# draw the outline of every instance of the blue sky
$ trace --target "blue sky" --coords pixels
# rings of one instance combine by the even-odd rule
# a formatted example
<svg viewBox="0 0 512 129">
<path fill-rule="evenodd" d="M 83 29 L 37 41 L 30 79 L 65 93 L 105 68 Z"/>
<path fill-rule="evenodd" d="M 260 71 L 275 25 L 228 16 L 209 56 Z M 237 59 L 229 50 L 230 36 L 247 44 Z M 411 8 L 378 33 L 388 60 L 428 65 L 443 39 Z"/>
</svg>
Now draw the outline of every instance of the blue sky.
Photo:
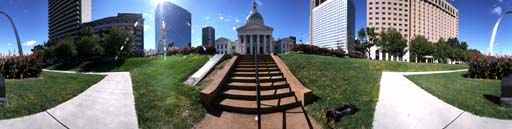
<svg viewBox="0 0 512 129">
<path fill-rule="evenodd" d="M 192 40 L 193 46 L 199 45 L 201 41 L 201 28 L 205 26 L 213 26 L 216 30 L 216 37 L 225 37 L 236 40 L 236 33 L 233 28 L 243 25 L 250 10 L 252 0 L 168 0 L 181 6 L 188 10 L 192 13 Z M 512 0 L 458 0 L 453 3 L 460 11 L 459 39 L 468 42 L 471 48 L 475 48 L 486 53 L 489 44 L 492 29 L 498 17 L 498 12 L 512 9 Z M 258 0 L 259 10 L 262 14 L 267 25 L 274 27 L 274 37 L 278 37 L 296 36 L 298 40 L 303 39 L 305 43 L 308 37 L 309 25 L 309 0 Z M 43 0 L 0 0 L 0 10 L 8 13 L 16 23 L 25 52 L 28 52 L 34 45 L 41 44 L 47 40 L 47 1 Z M 154 10 L 159 0 L 92 0 L 92 10 L 93 20 L 100 19 L 105 17 L 114 16 L 119 12 L 126 13 L 140 13 L 144 15 L 145 19 L 145 48 L 150 49 L 154 48 Z M 508 54 L 512 54 L 512 39 L 506 36 L 512 32 L 512 17 L 508 17 L 503 20 L 496 39 L 495 53 Z M 6 18 L 0 15 L 0 53 L 5 53 L 17 49 L 14 35 Z M 358 29 L 366 26 L 366 0 L 354 0 L 356 3 L 356 28 Z"/>
</svg>

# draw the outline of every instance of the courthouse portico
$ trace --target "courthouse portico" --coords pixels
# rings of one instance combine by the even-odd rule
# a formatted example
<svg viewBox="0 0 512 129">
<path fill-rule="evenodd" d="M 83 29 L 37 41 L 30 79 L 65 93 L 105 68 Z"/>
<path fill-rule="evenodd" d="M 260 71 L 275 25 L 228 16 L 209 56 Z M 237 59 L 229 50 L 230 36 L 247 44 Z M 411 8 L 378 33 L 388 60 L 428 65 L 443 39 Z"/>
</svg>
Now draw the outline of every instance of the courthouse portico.
<svg viewBox="0 0 512 129">
<path fill-rule="evenodd" d="M 238 41 L 236 46 L 237 52 L 242 55 L 259 54 L 269 54 L 274 52 L 273 37 L 272 38 L 273 28 L 265 25 L 262 15 L 257 11 L 257 5 L 255 0 L 253 3 L 253 8 L 249 15 L 246 19 L 246 24 L 236 29 L 238 36 Z"/>
</svg>

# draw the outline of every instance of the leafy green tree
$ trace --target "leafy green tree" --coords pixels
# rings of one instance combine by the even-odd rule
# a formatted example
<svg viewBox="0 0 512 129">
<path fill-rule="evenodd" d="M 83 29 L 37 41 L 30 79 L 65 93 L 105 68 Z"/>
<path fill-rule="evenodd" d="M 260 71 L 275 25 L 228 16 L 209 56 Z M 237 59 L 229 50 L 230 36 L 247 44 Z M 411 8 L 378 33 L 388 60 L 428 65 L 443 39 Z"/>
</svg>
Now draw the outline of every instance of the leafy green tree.
<svg viewBox="0 0 512 129">
<path fill-rule="evenodd" d="M 100 43 L 100 37 L 93 32 L 92 27 L 86 27 L 82 32 L 81 39 L 77 42 L 76 47 L 77 45 L 77 53 L 80 58 L 86 58 L 92 56 L 98 55 L 102 55 L 103 53 L 103 48 L 101 44 Z"/>
<path fill-rule="evenodd" d="M 91 35 L 93 36 L 83 36 L 77 43 L 77 52 L 79 56 L 83 58 L 97 55 L 102 55 L 103 53 L 103 48 L 100 43 L 100 39 L 99 36 L 95 35 Z"/>
<path fill-rule="evenodd" d="M 104 38 L 103 44 L 104 54 L 106 54 L 106 56 L 110 56 L 113 57 L 119 54 L 128 55 L 129 55 L 134 51 L 135 45 L 135 36 L 131 33 L 127 29 L 118 27 L 111 27 L 106 35 L 105 40 Z M 122 46 L 122 51 L 121 49 Z"/>
<path fill-rule="evenodd" d="M 379 46 L 383 49 L 383 51 L 391 54 L 391 55 L 396 57 L 401 56 L 405 54 L 405 49 L 407 46 L 407 41 L 402 37 L 401 33 L 394 29 L 389 29 L 389 30 L 384 32 L 380 34 L 380 41 L 376 44 Z"/>
<path fill-rule="evenodd" d="M 435 51 L 433 55 L 435 59 L 436 59 L 441 63 L 445 63 L 448 61 L 445 59 L 449 58 L 450 50 L 451 49 L 449 44 L 447 44 L 444 38 L 440 38 L 434 46 L 435 49 L 433 50 Z"/>
<path fill-rule="evenodd" d="M 434 53 L 434 48 L 432 43 L 428 41 L 428 39 L 423 36 L 419 35 L 418 35 L 412 40 L 411 41 L 410 51 L 412 56 L 411 55 L 411 60 L 416 57 L 420 60 L 418 61 L 423 61 L 424 59 L 423 57 L 428 55 L 432 55 L 433 51 Z"/>
<path fill-rule="evenodd" d="M 378 34 L 376 33 L 374 28 L 361 28 L 358 32 L 358 40 L 360 43 L 360 44 L 356 46 L 356 49 L 361 52 L 367 53 L 368 56 L 371 56 L 370 48 L 374 46 L 377 39 Z"/>
<path fill-rule="evenodd" d="M 72 37 L 67 37 L 63 39 L 58 41 L 56 45 L 54 47 L 55 56 L 60 59 L 63 59 L 68 61 L 77 55 L 76 47 L 74 41 Z"/>
<path fill-rule="evenodd" d="M 34 48 L 30 50 L 34 53 L 35 52 L 40 52 L 44 50 L 45 49 L 43 45 L 37 45 L 33 47 Z"/>
</svg>

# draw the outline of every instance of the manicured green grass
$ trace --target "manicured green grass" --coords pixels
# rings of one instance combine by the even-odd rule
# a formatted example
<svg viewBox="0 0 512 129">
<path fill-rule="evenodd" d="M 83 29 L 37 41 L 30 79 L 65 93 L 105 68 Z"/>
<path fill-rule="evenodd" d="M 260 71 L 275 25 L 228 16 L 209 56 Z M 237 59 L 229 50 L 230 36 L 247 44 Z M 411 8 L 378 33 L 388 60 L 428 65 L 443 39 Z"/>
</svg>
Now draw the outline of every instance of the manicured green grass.
<svg viewBox="0 0 512 129">
<path fill-rule="evenodd" d="M 38 113 L 54 107 L 76 96 L 84 91 L 88 88 L 104 78 L 104 76 L 98 75 L 67 74 L 61 73 L 43 72 L 40 79 L 16 80 L 6 80 L 6 88 L 9 106 L 6 108 L 0 108 L 0 119 L 6 119 L 19 117 Z"/>
<path fill-rule="evenodd" d="M 467 65 L 450 65 L 428 64 L 405 63 L 399 62 L 375 61 L 363 59 L 353 59 L 301 54 L 285 54 L 280 56 L 294 74 L 305 86 L 313 91 L 314 94 L 320 98 L 312 104 L 306 106 L 307 112 L 320 121 L 323 109 L 333 109 L 338 106 L 349 104 L 356 106 L 360 111 L 354 115 L 342 118 L 336 125 L 337 128 L 372 128 L 373 117 L 379 92 L 379 84 L 382 71 L 432 71 L 447 70 L 466 69 Z"/>
<path fill-rule="evenodd" d="M 187 128 L 191 128 L 193 124 L 201 120 L 204 116 L 206 111 L 200 103 L 199 98 L 201 87 L 192 87 L 184 85 L 183 82 L 209 60 L 209 56 L 197 55 L 190 55 L 188 56 L 169 56 L 166 61 L 161 57 L 131 58 L 121 61 L 116 62 L 109 60 L 86 62 L 82 64 L 63 64 L 47 67 L 51 69 L 85 71 L 111 71 L 115 72 L 122 71 L 129 71 L 131 75 L 132 80 L 139 126 L 141 128 L 147 129 L 160 128 L 174 128 L 178 129 Z"/>
<path fill-rule="evenodd" d="M 499 80 L 492 80 L 470 79 L 463 77 L 468 72 L 457 72 L 455 73 L 432 74 L 428 75 L 415 75 L 407 76 L 409 79 L 428 92 L 444 101 L 465 111 L 467 111 L 480 116 L 491 117 L 502 119 L 512 119 L 512 109 L 507 109 L 499 106 L 499 97 L 501 94 L 501 84 Z"/>
<path fill-rule="evenodd" d="M 200 87 L 192 87 L 184 85 L 183 82 L 203 65 L 209 59 L 208 56 L 188 56 L 184 57 L 180 56 L 167 57 L 167 61 L 164 61 L 162 58 L 145 62 L 138 67 L 130 71 L 132 76 L 134 87 L 134 92 L 139 125 L 142 128 L 146 128 L 150 129 L 157 128 L 191 128 L 193 124 L 201 120 L 207 112 L 199 102 L 199 93 L 201 89 Z"/>
</svg>

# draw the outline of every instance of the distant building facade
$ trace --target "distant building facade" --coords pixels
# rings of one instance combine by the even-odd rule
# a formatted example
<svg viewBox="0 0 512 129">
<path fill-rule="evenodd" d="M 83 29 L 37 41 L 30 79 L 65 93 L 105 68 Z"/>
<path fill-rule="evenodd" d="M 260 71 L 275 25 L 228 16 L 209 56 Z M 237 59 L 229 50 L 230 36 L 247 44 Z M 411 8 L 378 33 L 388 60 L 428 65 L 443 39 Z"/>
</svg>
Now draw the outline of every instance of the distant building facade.
<svg viewBox="0 0 512 129">
<path fill-rule="evenodd" d="M 144 51 L 144 20 L 142 14 L 122 13 L 118 13 L 118 15 L 116 16 L 99 19 L 88 23 L 84 23 L 81 28 L 87 27 L 91 27 L 93 28 L 95 33 L 99 34 L 101 37 L 101 33 L 107 33 L 110 27 L 119 27 L 124 28 L 128 30 L 133 34 L 135 35 L 135 46 L 136 46 L 135 50 L 140 52 Z"/>
<path fill-rule="evenodd" d="M 48 0 L 48 37 L 50 40 L 55 39 L 64 38 L 69 36 L 75 39 L 79 39 L 79 31 L 81 23 L 89 22 L 91 21 L 92 13 L 91 8 L 92 0 Z"/>
<path fill-rule="evenodd" d="M 202 28 L 202 45 L 205 46 L 215 46 L 215 29 L 213 27 L 209 26 L 207 27 Z"/>
<path fill-rule="evenodd" d="M 355 33 L 355 5 L 353 0 L 310 0 L 311 4 L 310 11 L 310 44 L 324 48 L 329 48 L 336 49 L 340 48 L 347 52 L 352 52 L 355 48 L 354 31 Z"/>
<path fill-rule="evenodd" d="M 277 46 L 274 46 L 276 50 L 276 53 L 287 53 L 291 47 L 291 46 L 296 44 L 296 37 L 290 36 L 290 37 L 278 39 L 277 41 L 274 41 L 276 45 Z"/>
<path fill-rule="evenodd" d="M 236 46 L 237 52 L 242 55 L 261 54 L 269 54 L 275 52 L 273 41 L 272 32 L 273 34 L 273 28 L 265 25 L 262 15 L 257 11 L 257 4 L 254 0 L 252 10 L 246 19 L 246 24 L 236 29 L 238 36 L 238 42 Z"/>
<path fill-rule="evenodd" d="M 163 46 L 167 47 L 180 48 L 187 48 L 191 47 L 191 30 L 192 24 L 191 17 L 191 13 L 185 9 L 177 5 L 170 2 L 165 1 L 160 3 L 155 10 L 155 47 L 158 53 L 163 52 Z M 173 46 L 169 45 L 173 43 Z"/>
<path fill-rule="evenodd" d="M 408 46 L 410 45 L 410 41 L 420 34 L 432 42 L 436 42 L 441 38 L 458 38 L 459 14 L 458 9 L 452 5 L 449 1 L 445 0 L 367 0 L 367 27 L 375 28 L 376 33 L 380 33 L 389 29 L 394 29 L 401 33 L 404 38 L 408 41 Z M 403 57 L 396 57 L 393 59 L 388 55 L 390 54 L 382 53 L 378 47 L 374 47 L 371 51 L 371 59 L 387 60 L 391 59 L 396 61 L 396 58 L 403 58 L 398 60 L 408 61 L 409 57 L 409 52 Z"/>
<path fill-rule="evenodd" d="M 227 38 L 221 37 L 216 40 L 215 39 L 215 43 L 216 53 L 219 54 L 231 54 L 236 51 L 236 42 L 233 41 Z"/>
</svg>

